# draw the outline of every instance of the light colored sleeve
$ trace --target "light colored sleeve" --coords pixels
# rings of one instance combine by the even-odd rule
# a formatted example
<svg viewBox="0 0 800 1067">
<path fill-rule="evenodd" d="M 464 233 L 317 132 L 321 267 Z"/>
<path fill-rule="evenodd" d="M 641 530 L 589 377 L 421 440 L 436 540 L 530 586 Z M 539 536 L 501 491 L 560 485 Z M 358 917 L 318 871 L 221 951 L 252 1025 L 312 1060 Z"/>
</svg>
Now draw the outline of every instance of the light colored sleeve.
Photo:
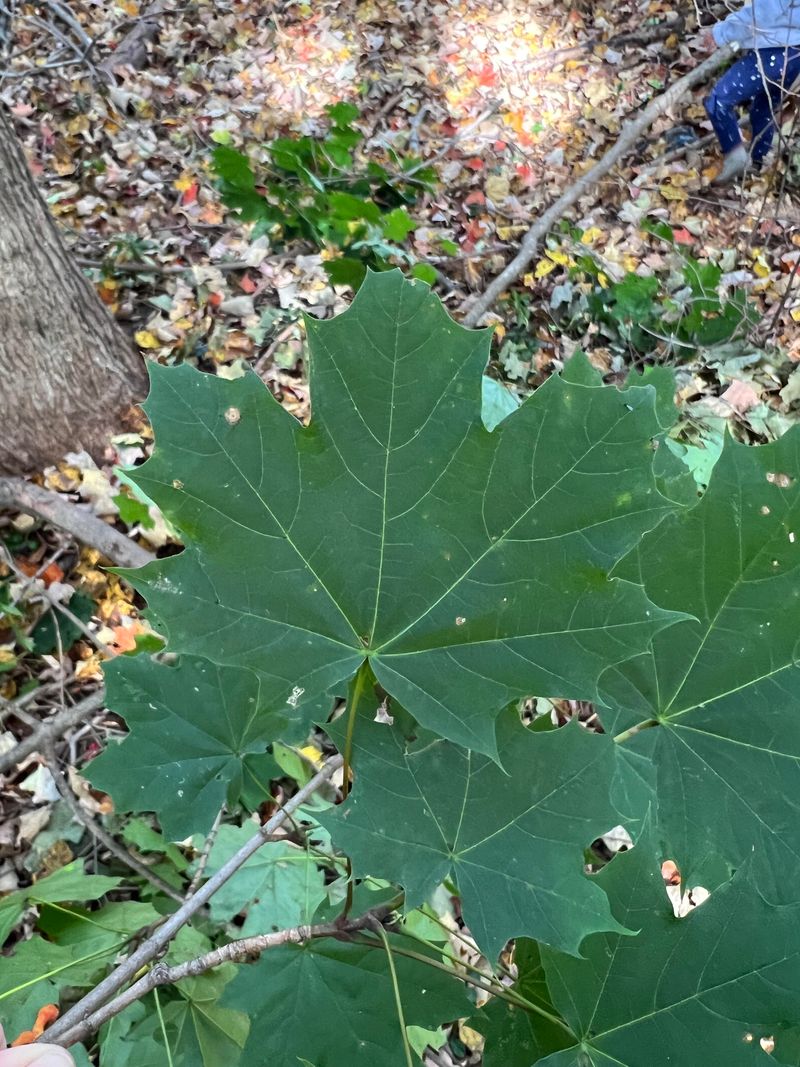
<svg viewBox="0 0 800 1067">
<path fill-rule="evenodd" d="M 714 26 L 712 31 L 715 42 L 720 46 L 728 44 L 737 43 L 744 47 L 755 47 L 755 16 L 752 3 L 748 3 L 741 9 L 732 13 L 726 18 Z"/>
<path fill-rule="evenodd" d="M 0 1051 L 0 1067 L 75 1067 L 75 1062 L 69 1052 L 61 1047 L 49 1044 L 32 1044 L 15 1048 L 11 1048 Z"/>
</svg>

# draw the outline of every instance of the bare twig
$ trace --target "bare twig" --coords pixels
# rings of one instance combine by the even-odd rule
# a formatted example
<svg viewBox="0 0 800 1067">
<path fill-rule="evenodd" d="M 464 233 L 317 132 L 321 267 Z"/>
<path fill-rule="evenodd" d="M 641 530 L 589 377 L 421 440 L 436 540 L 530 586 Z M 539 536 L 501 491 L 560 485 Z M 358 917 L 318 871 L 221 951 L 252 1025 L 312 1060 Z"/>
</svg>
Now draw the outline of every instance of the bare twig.
<svg viewBox="0 0 800 1067">
<path fill-rule="evenodd" d="M 519 251 L 474 303 L 461 306 L 466 313 L 462 322 L 467 326 L 475 326 L 503 293 L 523 272 L 536 254 L 541 240 L 574 204 L 604 177 L 631 149 L 642 135 L 663 112 L 676 103 L 691 89 L 704 81 L 725 62 L 730 58 L 734 51 L 729 45 L 716 52 L 654 99 L 633 119 L 625 123 L 616 142 L 591 169 L 577 179 L 537 220 L 530 228 L 521 243 Z"/>
<path fill-rule="evenodd" d="M 68 502 L 59 494 L 39 487 L 21 478 L 0 478 L 0 509 L 15 509 L 29 513 L 50 523 L 69 533 L 78 540 L 95 548 L 117 565 L 134 568 L 142 567 L 154 558 L 138 545 L 93 514 L 85 507 Z"/>
<path fill-rule="evenodd" d="M 71 707 L 64 707 L 41 725 L 33 734 L 21 741 L 14 749 L 0 755 L 0 775 L 21 762 L 34 752 L 45 750 L 47 746 L 62 736 L 64 732 L 74 725 L 85 720 L 94 712 L 105 706 L 105 694 L 102 688 Z"/>
<path fill-rule="evenodd" d="M 81 266 L 93 269 L 101 269 L 106 268 L 113 273 L 147 273 L 165 276 L 179 275 L 192 272 L 196 267 L 202 268 L 212 268 L 224 273 L 250 269 L 255 269 L 254 264 L 248 261 L 232 261 L 217 263 L 177 265 L 166 265 L 135 261 L 118 261 L 75 257 L 75 261 Z M 264 257 L 267 259 L 276 257 Z"/>
<path fill-rule="evenodd" d="M 214 894 L 268 840 L 272 834 L 342 766 L 342 757 L 338 755 L 331 758 L 317 774 L 268 820 L 253 837 L 145 941 L 110 974 L 47 1030 L 47 1041 L 67 1046 L 80 1041 L 97 1029 L 104 1021 L 103 1005 L 143 967 L 160 954 L 175 935 Z"/>
<path fill-rule="evenodd" d="M 187 897 L 191 897 L 196 891 L 202 879 L 209 860 L 210 854 L 217 836 L 225 810 L 225 805 L 223 804 L 219 811 L 209 832 L 206 838 L 198 860 L 198 864 L 187 891 Z"/>
<path fill-rule="evenodd" d="M 114 1017 L 131 1004 L 162 985 L 174 983 L 190 977 L 195 977 L 224 963 L 255 959 L 267 950 L 288 944 L 301 944 L 313 939 L 325 937 L 342 937 L 383 923 L 393 910 L 390 906 L 383 906 L 354 919 L 314 925 L 304 925 L 284 930 L 250 937 L 227 943 L 198 957 L 170 967 L 163 963 L 158 963 L 146 974 L 121 994 L 87 1019 L 85 1025 L 94 1032 L 109 1019 Z M 48 1042 L 53 1042 L 51 1027 L 45 1035 Z M 54 1042 L 65 1046 L 68 1036 Z"/>
<path fill-rule="evenodd" d="M 179 903 L 183 904 L 184 896 L 170 885 L 121 845 L 83 809 L 59 767 L 52 740 L 43 745 L 47 764 L 59 793 L 70 808 L 73 814 L 106 849 L 124 864 L 149 882 L 160 891 Z"/>
<path fill-rule="evenodd" d="M 465 138 L 498 111 L 498 104 L 485 110 L 473 120 L 455 132 L 453 136 L 447 140 L 441 149 L 432 156 L 405 170 L 400 171 L 397 175 L 398 179 L 405 180 L 419 171 L 433 165 L 445 157 L 453 147 Z"/>
</svg>

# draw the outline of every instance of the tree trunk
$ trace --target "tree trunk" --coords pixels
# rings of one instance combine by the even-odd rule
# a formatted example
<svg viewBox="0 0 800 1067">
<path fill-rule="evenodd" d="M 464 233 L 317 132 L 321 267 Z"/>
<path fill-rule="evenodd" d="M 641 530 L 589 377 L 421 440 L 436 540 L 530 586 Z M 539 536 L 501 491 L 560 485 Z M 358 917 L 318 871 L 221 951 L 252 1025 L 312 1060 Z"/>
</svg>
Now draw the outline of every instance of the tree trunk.
<svg viewBox="0 0 800 1067">
<path fill-rule="evenodd" d="M 0 105 L 0 472 L 25 474 L 58 460 L 68 451 L 83 449 L 100 456 L 111 432 L 119 429 L 121 413 L 146 393 L 146 377 L 143 362 L 68 253 L 28 170 L 21 145 Z"/>
</svg>

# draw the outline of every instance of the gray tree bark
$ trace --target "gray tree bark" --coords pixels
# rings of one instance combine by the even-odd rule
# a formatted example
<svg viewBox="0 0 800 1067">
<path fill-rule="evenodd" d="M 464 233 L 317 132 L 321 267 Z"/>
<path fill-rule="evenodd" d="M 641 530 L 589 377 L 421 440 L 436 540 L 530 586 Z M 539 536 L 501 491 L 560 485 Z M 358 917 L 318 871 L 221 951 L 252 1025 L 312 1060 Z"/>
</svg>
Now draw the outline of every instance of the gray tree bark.
<svg viewBox="0 0 800 1067">
<path fill-rule="evenodd" d="M 62 243 L 54 223 L 28 169 L 23 149 L 0 105 L 0 473 L 31 473 L 59 459 L 68 451 L 85 449 L 96 457 L 101 454 L 110 434 L 119 429 L 122 412 L 147 393 L 144 363 L 119 325 L 114 321 Z"/>
</svg>

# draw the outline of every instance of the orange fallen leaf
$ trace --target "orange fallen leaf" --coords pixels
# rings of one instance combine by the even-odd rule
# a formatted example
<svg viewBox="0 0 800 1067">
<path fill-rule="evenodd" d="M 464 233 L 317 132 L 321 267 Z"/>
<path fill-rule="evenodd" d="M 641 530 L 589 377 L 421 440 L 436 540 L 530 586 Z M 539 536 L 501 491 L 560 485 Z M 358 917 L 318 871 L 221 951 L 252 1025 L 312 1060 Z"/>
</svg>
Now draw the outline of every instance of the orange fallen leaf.
<svg viewBox="0 0 800 1067">
<path fill-rule="evenodd" d="M 24 1031 L 11 1043 L 11 1047 L 17 1047 L 34 1043 L 43 1033 L 46 1027 L 55 1021 L 59 1015 L 59 1007 L 51 1003 L 44 1006 L 38 1011 L 34 1025 L 31 1030 Z"/>
</svg>

